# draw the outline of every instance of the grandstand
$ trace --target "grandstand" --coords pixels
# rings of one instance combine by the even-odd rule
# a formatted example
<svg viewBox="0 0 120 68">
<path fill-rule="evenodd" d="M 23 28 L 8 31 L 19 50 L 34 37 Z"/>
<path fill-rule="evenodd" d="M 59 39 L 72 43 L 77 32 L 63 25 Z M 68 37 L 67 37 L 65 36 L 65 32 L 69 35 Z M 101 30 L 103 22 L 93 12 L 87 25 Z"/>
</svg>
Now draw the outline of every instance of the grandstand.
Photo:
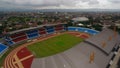
<svg viewBox="0 0 120 68">
<path fill-rule="evenodd" d="M 17 43 L 21 43 L 23 41 L 27 41 L 25 40 L 37 38 L 43 35 L 52 34 L 59 31 L 63 31 L 66 30 L 66 26 L 67 28 L 66 24 L 44 24 L 46 25 L 41 25 L 37 27 L 33 27 L 19 30 L 11 32 L 10 32 L 6 35 L 5 39 L 7 43 L 7 45 L 11 46 L 17 44 Z"/>
</svg>

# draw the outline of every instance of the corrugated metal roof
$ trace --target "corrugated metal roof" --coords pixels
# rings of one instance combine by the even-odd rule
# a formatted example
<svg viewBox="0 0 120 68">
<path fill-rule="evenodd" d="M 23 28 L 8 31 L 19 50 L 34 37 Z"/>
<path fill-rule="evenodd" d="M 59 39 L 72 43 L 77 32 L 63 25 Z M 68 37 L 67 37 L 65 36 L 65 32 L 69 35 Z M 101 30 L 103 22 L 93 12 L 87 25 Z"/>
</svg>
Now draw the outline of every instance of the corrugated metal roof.
<svg viewBox="0 0 120 68">
<path fill-rule="evenodd" d="M 115 46 L 118 41 L 120 37 L 117 32 L 117 36 L 115 37 L 114 35 L 114 31 L 109 29 L 104 29 L 103 31 L 96 35 L 95 35 L 92 37 L 88 39 L 86 39 L 86 41 L 92 44 L 97 47 L 101 50 L 105 52 L 107 54 L 109 54 L 112 50 L 114 46 Z M 111 36 L 111 40 L 109 39 Z M 102 46 L 105 45 L 105 47 Z"/>
<path fill-rule="evenodd" d="M 36 27 L 33 27 L 22 29 L 10 32 L 6 33 L 8 34 L 12 34 L 20 32 L 25 31 L 36 29 L 38 29 L 45 26 L 50 26 L 59 25 L 57 24 L 43 24 L 45 25 L 40 25 Z M 58 23 L 61 24 L 67 24 L 65 23 Z"/>
</svg>

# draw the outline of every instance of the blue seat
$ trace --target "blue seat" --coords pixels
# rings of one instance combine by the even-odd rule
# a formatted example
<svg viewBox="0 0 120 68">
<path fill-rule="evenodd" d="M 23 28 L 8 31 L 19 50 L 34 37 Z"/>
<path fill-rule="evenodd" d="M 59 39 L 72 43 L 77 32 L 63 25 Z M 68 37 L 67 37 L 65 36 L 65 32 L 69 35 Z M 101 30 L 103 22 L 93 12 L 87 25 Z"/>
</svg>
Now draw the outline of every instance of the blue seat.
<svg viewBox="0 0 120 68">
<path fill-rule="evenodd" d="M 37 33 L 39 31 L 37 30 L 33 30 L 25 32 L 28 34 Z"/>
<path fill-rule="evenodd" d="M 52 26 L 47 26 L 46 29 L 49 30 L 54 29 L 54 27 Z"/>
<path fill-rule="evenodd" d="M 5 52 L 6 49 L 8 49 L 8 46 L 4 45 L 5 44 L 0 43 L 0 55 Z"/>
<path fill-rule="evenodd" d="M 83 32 L 94 35 L 100 33 L 98 31 L 87 28 L 77 27 L 68 27 L 68 31 L 76 31 Z"/>
<path fill-rule="evenodd" d="M 14 43 L 15 42 L 9 41 L 7 41 L 8 45 L 13 45 Z"/>
<path fill-rule="evenodd" d="M 67 30 L 66 26 L 65 28 L 64 26 L 64 30 Z"/>
<path fill-rule="evenodd" d="M 65 24 L 63 26 L 65 31 L 66 29 L 67 31 L 67 24 Z"/>
<path fill-rule="evenodd" d="M 13 40 L 8 37 L 5 37 L 5 41 L 6 40 L 8 45 L 13 45 L 15 43 L 12 41 Z"/>
<path fill-rule="evenodd" d="M 77 29 L 73 27 L 68 27 L 68 30 L 71 31 L 75 31 Z"/>
<path fill-rule="evenodd" d="M 78 31 L 81 32 L 85 32 L 86 29 L 82 28 L 78 28 Z"/>
<path fill-rule="evenodd" d="M 5 37 L 5 40 L 10 41 L 11 39 L 9 37 Z"/>
<path fill-rule="evenodd" d="M 54 33 L 55 30 L 53 29 L 49 30 L 47 30 L 48 35 L 49 34 Z"/>
<path fill-rule="evenodd" d="M 35 38 L 39 36 L 39 34 L 37 33 L 31 33 L 33 34 L 29 34 L 28 36 L 31 40 L 31 38 Z"/>
</svg>

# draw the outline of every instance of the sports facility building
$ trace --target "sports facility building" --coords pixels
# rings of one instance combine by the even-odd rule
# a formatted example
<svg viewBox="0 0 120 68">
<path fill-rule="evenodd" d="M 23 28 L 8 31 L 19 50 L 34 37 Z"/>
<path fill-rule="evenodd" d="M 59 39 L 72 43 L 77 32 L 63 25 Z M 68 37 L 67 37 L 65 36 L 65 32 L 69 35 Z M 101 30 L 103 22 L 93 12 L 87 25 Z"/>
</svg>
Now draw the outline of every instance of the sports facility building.
<svg viewBox="0 0 120 68">
<path fill-rule="evenodd" d="M 114 30 L 108 29 L 104 29 L 101 32 L 91 29 L 79 27 L 68 27 L 67 24 L 46 24 L 36 27 L 28 28 L 11 32 L 8 33 L 5 38 L 6 41 L 4 43 L 0 44 L 0 54 L 1 56 L 7 51 L 9 47 L 13 47 L 19 44 L 20 46 L 14 50 L 6 57 L 3 67 L 6 68 L 44 68 L 110 68 L 112 65 L 114 61 L 114 59 L 118 53 L 120 46 L 120 35 Z M 57 34 L 59 35 L 65 32 L 72 33 L 77 37 L 81 36 L 80 37 L 84 38 L 84 40 L 73 47 L 69 49 L 59 53 L 52 55 L 40 58 L 37 58 L 35 57 L 36 53 L 32 52 L 29 51 L 24 44 L 29 45 L 29 43 L 33 43 L 37 40 L 45 39 L 43 38 L 48 37 L 52 38 L 50 37 Z M 90 37 L 85 38 L 84 34 L 86 34 L 90 36 Z M 69 41 L 70 39 L 65 43 L 69 43 L 73 41 Z M 65 44 L 61 41 L 58 42 L 60 42 L 63 44 Z M 29 60 L 25 58 L 30 58 Z M 78 34 L 74 34 L 77 32 Z M 45 45 L 47 46 L 47 42 Z M 50 48 L 49 45 L 48 48 Z M 36 44 L 38 44 L 37 42 Z M 45 49 L 44 47 L 43 49 Z M 46 52 L 47 54 L 47 51 Z M 29 62 L 31 63 L 28 63 Z"/>
</svg>

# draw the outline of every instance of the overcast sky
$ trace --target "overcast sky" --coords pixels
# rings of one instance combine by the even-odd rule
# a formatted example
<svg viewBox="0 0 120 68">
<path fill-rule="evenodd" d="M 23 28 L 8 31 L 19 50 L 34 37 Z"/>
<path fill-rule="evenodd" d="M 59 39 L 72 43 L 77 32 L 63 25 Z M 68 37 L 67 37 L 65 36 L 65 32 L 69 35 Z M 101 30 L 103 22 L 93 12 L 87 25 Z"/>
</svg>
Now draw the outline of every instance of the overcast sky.
<svg viewBox="0 0 120 68">
<path fill-rule="evenodd" d="M 55 8 L 60 9 L 89 9 L 93 8 L 102 9 L 120 9 L 119 5 L 120 7 L 120 0 L 0 0 L 0 7 L 5 8 L 27 8 L 42 9 L 57 9 Z"/>
</svg>

